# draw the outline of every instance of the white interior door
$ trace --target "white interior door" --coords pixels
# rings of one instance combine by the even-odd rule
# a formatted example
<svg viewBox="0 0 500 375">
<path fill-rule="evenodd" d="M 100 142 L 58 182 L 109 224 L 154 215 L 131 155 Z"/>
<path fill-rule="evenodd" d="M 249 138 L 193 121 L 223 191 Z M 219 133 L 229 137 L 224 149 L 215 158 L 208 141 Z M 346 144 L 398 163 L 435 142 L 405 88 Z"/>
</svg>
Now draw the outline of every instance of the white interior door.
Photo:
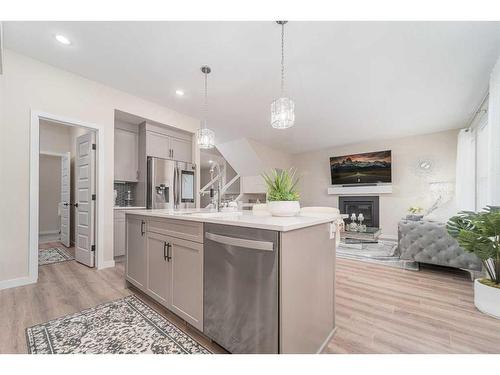
<svg viewBox="0 0 500 375">
<path fill-rule="evenodd" d="M 61 230 L 61 241 L 64 246 L 69 247 L 70 245 L 70 152 L 61 157 L 61 189 L 60 210 L 61 216 L 60 214 L 61 224 L 60 226 Z"/>
<path fill-rule="evenodd" d="M 95 261 L 94 257 L 95 231 L 95 200 L 92 199 L 92 195 L 95 194 L 95 151 L 92 146 L 95 142 L 95 136 L 94 132 L 90 132 L 77 138 L 75 162 L 76 188 L 76 195 L 75 199 L 77 204 L 76 209 L 76 243 L 75 258 L 77 261 L 90 267 L 94 267 Z"/>
</svg>

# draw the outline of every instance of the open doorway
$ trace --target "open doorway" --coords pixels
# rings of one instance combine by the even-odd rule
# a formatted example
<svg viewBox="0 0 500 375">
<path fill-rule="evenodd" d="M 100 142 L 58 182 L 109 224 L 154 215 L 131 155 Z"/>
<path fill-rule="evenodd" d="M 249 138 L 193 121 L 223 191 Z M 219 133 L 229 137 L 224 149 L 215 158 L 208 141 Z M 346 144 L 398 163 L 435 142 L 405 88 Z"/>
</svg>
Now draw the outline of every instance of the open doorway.
<svg viewBox="0 0 500 375">
<path fill-rule="evenodd" d="M 95 267 L 96 237 L 96 180 L 97 161 L 96 152 L 96 130 L 80 126 L 40 118 L 39 125 L 38 189 L 38 266 L 74 260 L 79 263 L 89 267 Z"/>
</svg>

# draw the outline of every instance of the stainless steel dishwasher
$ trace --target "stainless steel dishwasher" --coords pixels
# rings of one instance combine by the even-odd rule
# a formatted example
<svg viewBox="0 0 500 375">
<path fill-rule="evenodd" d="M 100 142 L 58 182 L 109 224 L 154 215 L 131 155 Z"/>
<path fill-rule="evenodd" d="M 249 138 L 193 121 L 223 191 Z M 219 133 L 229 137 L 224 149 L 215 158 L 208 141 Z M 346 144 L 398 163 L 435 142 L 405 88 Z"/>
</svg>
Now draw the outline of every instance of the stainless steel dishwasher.
<svg viewBox="0 0 500 375">
<path fill-rule="evenodd" d="M 204 227 L 205 232 L 204 253 L 204 333 L 231 353 L 278 353 L 279 347 L 278 303 L 278 232 L 273 231 L 206 223 Z"/>
</svg>

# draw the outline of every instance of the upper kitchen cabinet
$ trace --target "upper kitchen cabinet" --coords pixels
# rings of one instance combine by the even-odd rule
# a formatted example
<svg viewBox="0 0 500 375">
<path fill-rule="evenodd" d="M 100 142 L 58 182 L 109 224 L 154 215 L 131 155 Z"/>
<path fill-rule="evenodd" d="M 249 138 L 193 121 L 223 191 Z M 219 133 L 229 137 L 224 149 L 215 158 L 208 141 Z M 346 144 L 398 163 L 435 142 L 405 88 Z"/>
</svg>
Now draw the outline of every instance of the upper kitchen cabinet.
<svg viewBox="0 0 500 375">
<path fill-rule="evenodd" d="M 146 131 L 146 155 L 156 157 L 167 159 L 171 158 L 170 137 L 162 134 L 150 131 Z"/>
<path fill-rule="evenodd" d="M 114 180 L 118 181 L 137 182 L 138 180 L 138 129 L 127 125 L 128 124 L 118 124 L 115 126 L 114 139 Z"/>
<path fill-rule="evenodd" d="M 139 136 L 141 137 L 143 144 L 145 144 L 146 156 L 150 156 L 187 162 L 192 163 L 192 135 L 186 132 L 174 130 L 145 122 L 140 127 Z"/>
<path fill-rule="evenodd" d="M 184 139 L 171 137 L 170 145 L 172 152 L 172 159 L 182 161 L 188 162 L 192 162 L 192 141 Z"/>
</svg>

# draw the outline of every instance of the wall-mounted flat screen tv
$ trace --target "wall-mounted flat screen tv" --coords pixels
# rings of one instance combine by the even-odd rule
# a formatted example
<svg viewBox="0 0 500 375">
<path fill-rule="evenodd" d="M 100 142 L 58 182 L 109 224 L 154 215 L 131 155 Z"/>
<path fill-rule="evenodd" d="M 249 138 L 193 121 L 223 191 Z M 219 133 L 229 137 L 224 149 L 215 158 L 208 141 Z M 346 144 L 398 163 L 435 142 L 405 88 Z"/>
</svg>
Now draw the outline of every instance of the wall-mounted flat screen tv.
<svg viewBox="0 0 500 375">
<path fill-rule="evenodd" d="M 389 183 L 392 181 L 391 174 L 391 150 L 382 151 L 331 157 L 330 159 L 331 181 L 332 185 L 368 184 L 375 183 Z"/>
</svg>

